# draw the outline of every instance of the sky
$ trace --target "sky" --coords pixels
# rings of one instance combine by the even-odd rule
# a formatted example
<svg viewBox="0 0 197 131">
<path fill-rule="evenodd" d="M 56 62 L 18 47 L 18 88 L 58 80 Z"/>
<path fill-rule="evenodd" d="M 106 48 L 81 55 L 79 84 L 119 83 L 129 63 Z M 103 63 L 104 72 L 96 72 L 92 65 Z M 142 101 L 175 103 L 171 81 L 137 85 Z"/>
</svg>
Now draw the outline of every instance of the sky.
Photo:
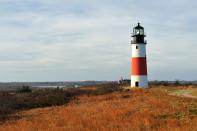
<svg viewBox="0 0 197 131">
<path fill-rule="evenodd" d="M 131 43 L 130 45 L 132 29 L 139 21 L 145 29 L 147 44 L 146 46 L 147 50 L 148 76 L 149 80 L 197 80 L 197 23 L 197 1 L 195 0 L 137 0 L 0 0 L 0 82 L 37 81 L 73 81 L 96 80 L 117 80 L 121 77 L 130 79 Z"/>
</svg>

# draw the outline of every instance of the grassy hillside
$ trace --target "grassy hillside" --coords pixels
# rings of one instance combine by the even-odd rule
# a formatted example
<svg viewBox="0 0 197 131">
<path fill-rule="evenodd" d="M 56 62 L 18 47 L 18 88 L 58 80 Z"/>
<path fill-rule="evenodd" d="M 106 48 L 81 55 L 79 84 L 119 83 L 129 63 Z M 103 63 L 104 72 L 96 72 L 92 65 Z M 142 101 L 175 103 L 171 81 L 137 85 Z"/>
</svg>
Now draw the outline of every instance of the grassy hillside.
<svg viewBox="0 0 197 131">
<path fill-rule="evenodd" d="M 124 130 L 133 130 L 137 131 L 144 130 L 162 130 L 164 131 L 169 130 L 173 131 L 177 130 L 186 131 L 193 131 L 197 130 L 197 99 L 193 98 L 169 95 L 169 93 L 179 90 L 194 89 L 194 87 L 161 87 L 156 87 L 144 90 L 145 89 L 135 89 L 128 91 L 121 90 L 120 88 L 115 85 L 95 87 L 88 87 L 82 88 L 76 92 L 75 90 L 70 91 L 75 95 L 61 106 L 55 106 L 43 108 L 39 108 L 21 111 L 16 111 L 15 113 L 8 115 L 11 117 L 15 117 L 14 119 L 10 119 L 3 122 L 0 127 L 0 130 L 26 131 L 31 130 L 55 130 L 59 131 L 68 130 L 111 130 L 115 131 Z"/>
</svg>

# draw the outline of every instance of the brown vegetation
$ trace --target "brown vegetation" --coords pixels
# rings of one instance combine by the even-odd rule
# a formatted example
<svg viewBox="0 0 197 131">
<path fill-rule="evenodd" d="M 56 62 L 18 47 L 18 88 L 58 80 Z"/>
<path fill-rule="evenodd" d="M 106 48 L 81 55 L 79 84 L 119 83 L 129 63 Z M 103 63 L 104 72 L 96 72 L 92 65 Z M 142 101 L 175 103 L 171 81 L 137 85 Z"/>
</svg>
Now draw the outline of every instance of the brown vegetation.
<svg viewBox="0 0 197 131">
<path fill-rule="evenodd" d="M 88 95 L 94 94 L 95 95 L 103 94 L 112 92 L 117 90 L 119 85 L 118 85 L 114 83 L 111 83 L 107 84 L 98 85 L 95 87 L 83 87 L 79 89 L 80 88 L 68 88 L 65 90 L 59 88 L 53 89 L 37 89 L 32 91 L 29 87 L 25 86 L 21 88 L 18 88 L 15 92 L 13 91 L 0 91 L 0 124 L 5 121 L 9 119 L 16 119 L 21 118 L 17 115 L 13 115 L 17 112 L 23 110 L 41 107 L 64 105 L 68 103 L 71 100 L 76 98 L 76 96 L 83 95 L 85 94 Z"/>
<path fill-rule="evenodd" d="M 175 131 L 197 131 L 197 99 L 179 97 L 175 96 L 170 96 L 167 94 L 173 90 L 182 89 L 182 87 L 156 87 L 148 89 L 135 89 L 128 91 L 124 91 L 120 90 L 118 86 L 111 84 L 113 85 L 105 85 L 100 87 L 100 89 L 95 87 L 91 91 L 89 87 L 87 91 L 85 88 L 79 89 L 75 89 L 68 91 L 70 92 L 78 94 L 65 105 L 34 109 L 19 112 L 14 115 L 21 117 L 17 120 L 9 120 L 5 122 L 0 126 L 0 130 L 8 130 L 17 131 L 22 130 L 26 131 L 31 130 L 55 130 L 59 131 L 64 130 L 111 130 L 115 131 L 124 130 L 132 130 L 136 131 L 141 130 L 159 130 L 164 131 L 168 130 Z M 106 91 L 104 90 L 107 88 L 111 88 Z M 79 92 L 82 91 L 83 93 Z"/>
</svg>

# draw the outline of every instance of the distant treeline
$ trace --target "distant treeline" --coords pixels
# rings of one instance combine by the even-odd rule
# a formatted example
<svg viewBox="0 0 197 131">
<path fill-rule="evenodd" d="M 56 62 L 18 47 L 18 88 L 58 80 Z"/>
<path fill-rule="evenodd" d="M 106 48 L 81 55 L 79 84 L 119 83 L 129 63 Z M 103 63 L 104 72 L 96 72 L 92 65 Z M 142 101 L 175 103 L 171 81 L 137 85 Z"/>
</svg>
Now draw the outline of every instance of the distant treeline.
<svg viewBox="0 0 197 131">
<path fill-rule="evenodd" d="M 149 84 L 152 85 L 158 85 L 169 86 L 173 86 L 186 85 L 184 86 L 193 85 L 197 85 L 197 81 L 183 81 L 179 80 L 171 81 L 160 81 L 154 80 L 156 81 L 150 81 Z"/>
<path fill-rule="evenodd" d="M 152 81 L 149 81 L 149 85 L 156 85 L 171 86 L 186 85 L 197 85 L 197 81 L 184 81 L 180 80 L 170 81 L 161 81 L 156 80 Z M 130 84 L 130 80 L 128 79 L 121 79 L 123 80 L 119 80 L 118 83 L 121 84 Z"/>
<path fill-rule="evenodd" d="M 10 82 L 0 83 L 0 90 L 15 90 L 24 86 L 28 86 L 34 89 L 36 89 L 36 87 L 41 88 L 49 88 L 53 87 L 54 88 L 58 87 L 65 88 L 79 87 L 86 86 L 91 86 L 103 84 L 112 83 L 112 82 L 125 85 L 130 85 L 130 79 L 120 79 L 122 80 L 114 81 L 85 81 L 67 82 Z M 182 80 L 168 81 L 161 81 L 155 80 L 153 81 L 149 81 L 149 85 L 161 85 L 166 86 L 173 85 L 171 86 L 178 85 L 197 85 L 197 81 L 186 81 Z"/>
</svg>

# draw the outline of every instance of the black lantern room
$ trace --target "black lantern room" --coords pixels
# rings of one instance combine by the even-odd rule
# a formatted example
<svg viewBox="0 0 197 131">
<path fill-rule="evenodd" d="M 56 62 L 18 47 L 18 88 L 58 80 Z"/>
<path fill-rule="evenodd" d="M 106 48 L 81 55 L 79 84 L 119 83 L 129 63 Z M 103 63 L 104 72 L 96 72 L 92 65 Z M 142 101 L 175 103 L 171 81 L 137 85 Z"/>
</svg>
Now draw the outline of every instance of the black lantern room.
<svg viewBox="0 0 197 131">
<path fill-rule="evenodd" d="M 144 39 L 145 36 L 144 29 L 140 24 L 139 22 L 137 26 L 133 28 L 133 36 L 132 34 L 133 39 L 132 44 L 146 44 L 146 41 Z"/>
</svg>

